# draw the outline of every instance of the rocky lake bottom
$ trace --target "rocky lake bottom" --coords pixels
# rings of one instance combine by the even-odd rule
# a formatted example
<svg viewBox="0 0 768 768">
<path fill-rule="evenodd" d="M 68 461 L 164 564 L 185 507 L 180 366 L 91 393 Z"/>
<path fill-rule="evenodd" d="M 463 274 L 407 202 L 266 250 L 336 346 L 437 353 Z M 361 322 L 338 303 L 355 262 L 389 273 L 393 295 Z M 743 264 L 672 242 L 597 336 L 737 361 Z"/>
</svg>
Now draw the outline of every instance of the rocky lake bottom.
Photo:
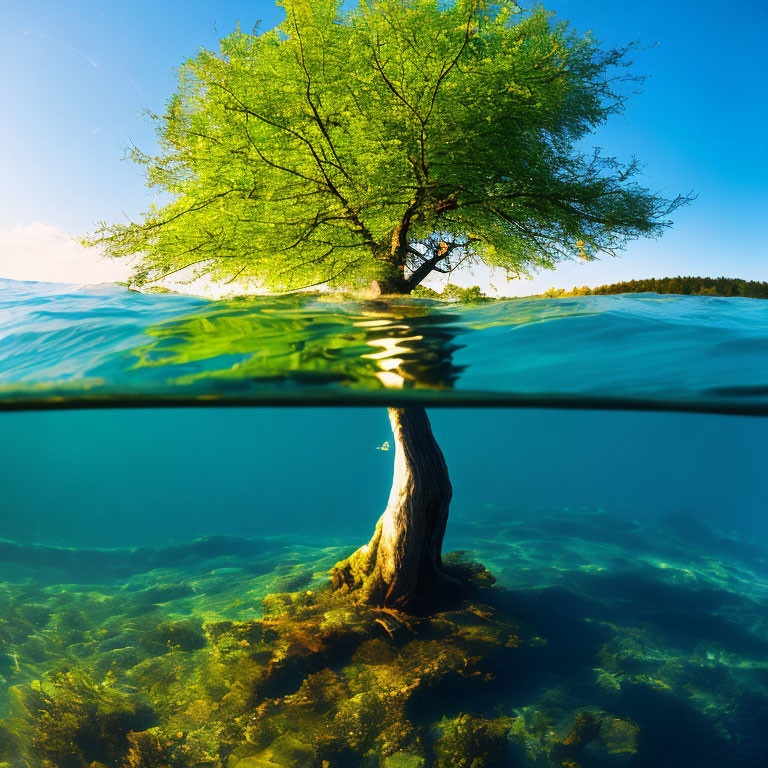
<svg viewBox="0 0 768 768">
<path fill-rule="evenodd" d="M 759 766 L 768 747 L 768 556 L 759 546 L 680 514 L 640 522 L 594 510 L 564 510 L 499 520 L 452 521 L 448 546 L 463 543 L 467 550 L 446 556 L 446 565 L 472 586 L 464 602 L 425 618 L 354 607 L 326 592 L 327 570 L 360 542 L 280 537 L 257 539 L 214 537 L 163 548 L 88 550 L 0 543 L 0 767 L 11 768 L 234 768 L 366 766 L 388 768 L 667 766 Z"/>
</svg>

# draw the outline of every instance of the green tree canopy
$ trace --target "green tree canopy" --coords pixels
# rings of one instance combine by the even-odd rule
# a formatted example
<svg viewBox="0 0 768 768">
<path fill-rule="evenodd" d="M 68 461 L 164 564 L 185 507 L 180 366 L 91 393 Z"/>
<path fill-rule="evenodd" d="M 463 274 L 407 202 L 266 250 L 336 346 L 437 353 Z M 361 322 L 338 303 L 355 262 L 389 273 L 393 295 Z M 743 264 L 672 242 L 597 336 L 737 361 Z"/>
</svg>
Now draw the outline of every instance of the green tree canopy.
<svg viewBox="0 0 768 768">
<path fill-rule="evenodd" d="M 148 182 L 171 201 L 126 224 L 103 225 L 92 239 L 114 256 L 141 254 L 134 279 L 140 284 L 192 266 L 220 281 L 256 280 L 273 289 L 291 289 L 324 283 L 355 287 L 377 280 L 384 292 L 409 292 L 433 271 L 450 272 L 464 264 L 481 261 L 516 275 L 572 257 L 592 258 L 620 247 L 631 237 L 660 234 L 670 213 L 687 198 L 664 199 L 636 183 L 638 165 L 579 150 L 581 139 L 624 107 L 627 83 L 637 80 L 627 72 L 629 48 L 604 50 L 591 34 L 579 35 L 541 8 L 523 12 L 513 1 L 361 0 L 353 10 L 343 11 L 339 0 L 282 0 L 287 20 L 272 31 L 247 33 L 239 29 L 221 41 L 221 53 L 202 50 L 180 68 L 178 89 L 158 123 L 159 154 L 151 157 L 135 149 L 132 158 L 146 167 Z"/>
</svg>

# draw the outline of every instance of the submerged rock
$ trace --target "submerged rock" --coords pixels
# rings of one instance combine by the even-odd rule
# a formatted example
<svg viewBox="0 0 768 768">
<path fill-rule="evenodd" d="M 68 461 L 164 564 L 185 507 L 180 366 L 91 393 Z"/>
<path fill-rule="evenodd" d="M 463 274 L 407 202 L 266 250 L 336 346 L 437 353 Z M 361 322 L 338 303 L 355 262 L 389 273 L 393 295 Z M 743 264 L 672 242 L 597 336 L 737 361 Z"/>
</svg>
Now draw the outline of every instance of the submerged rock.
<svg viewBox="0 0 768 768">
<path fill-rule="evenodd" d="M 25 765 L 41 766 L 45 768 L 91 768 L 99 764 L 118 765 L 129 750 L 129 734 L 134 731 L 141 731 L 152 725 L 153 715 L 151 709 L 133 697 L 121 691 L 109 681 L 97 682 L 81 672 L 72 670 L 48 675 L 44 681 L 15 689 L 14 715 L 10 722 L 10 733 L 15 736 L 14 744 L 6 745 L 6 752 L 15 753 Z"/>
<path fill-rule="evenodd" d="M 552 521 L 523 520 L 478 534 L 482 556 L 512 589 L 494 587 L 491 573 L 461 556 L 445 556 L 444 570 L 469 585 L 474 594 L 452 609 L 421 617 L 356 605 L 324 590 L 322 573 L 340 558 L 339 548 L 283 547 L 256 560 L 252 546 L 240 558 L 233 543 L 213 548 L 210 559 L 184 551 L 152 571 L 139 562 L 122 583 L 52 585 L 23 578 L 0 586 L 0 768 L 236 768 L 290 766 L 344 768 L 426 768 L 497 765 L 519 768 L 619 768 L 632 765 L 720 767 L 757 764 L 765 752 L 764 723 L 768 709 L 768 685 L 764 612 L 765 596 L 747 562 L 696 554 L 687 561 L 672 557 L 685 549 L 670 537 L 658 542 L 651 526 L 625 525 L 614 545 L 604 514 L 585 520 L 561 511 Z M 626 537 L 633 537 L 634 560 L 624 557 Z"/>
<path fill-rule="evenodd" d="M 396 766 L 432 765 L 437 758 L 428 747 L 436 715 L 411 704 L 415 696 L 452 682 L 462 689 L 487 685 L 494 677 L 486 658 L 500 648 L 515 649 L 533 635 L 507 615 L 491 607 L 469 602 L 454 610 L 427 617 L 414 617 L 355 604 L 336 593 L 304 593 L 272 595 L 265 602 L 262 621 L 220 624 L 208 628 L 209 637 L 221 663 L 238 667 L 239 702 L 241 731 L 230 735 L 236 743 L 229 759 L 229 767 L 331 765 L 346 754 L 349 765 Z M 478 738 L 462 743 L 479 766 L 494 764 L 489 754 L 496 752 L 505 732 L 476 729 Z M 460 702 L 460 694 L 453 693 L 451 707 Z M 254 709 L 244 718 L 248 701 Z"/>
<path fill-rule="evenodd" d="M 16 686 L 14 715 L 0 733 L 0 762 L 21 760 L 38 768 L 275 768 L 358 765 L 373 768 L 414 768 L 430 766 L 493 765 L 507 736 L 503 721 L 466 711 L 450 726 L 445 716 L 465 707 L 464 696 L 488 688 L 501 665 L 498 653 L 510 658 L 534 641 L 534 634 L 505 611 L 479 601 L 494 579 L 481 567 L 453 557 L 448 566 L 476 595 L 452 609 L 421 617 L 359 604 L 325 588 L 266 594 L 259 618 L 207 622 L 175 615 L 163 606 L 186 606 L 191 594 L 181 581 L 121 591 L 123 619 L 108 615 L 101 602 L 82 601 L 50 612 L 49 622 L 69 645 L 58 649 L 43 635 L 24 629 L 28 658 L 46 659 L 62 653 L 62 671 L 45 673 L 37 680 Z M 45 622 L 50 606 L 43 604 L 27 616 Z M 298 583 L 304 584 L 310 571 L 297 565 Z M 424 705 L 433 690 L 443 703 Z M 286 569 L 282 566 L 276 579 L 285 583 Z M 102 621 L 100 629 L 93 626 L 94 615 Z"/>
<path fill-rule="evenodd" d="M 501 765 L 507 749 L 507 737 L 511 724 L 511 718 L 499 718 L 491 720 L 463 713 L 453 720 L 441 724 L 443 734 L 435 745 L 435 768 L 490 768 Z"/>
</svg>

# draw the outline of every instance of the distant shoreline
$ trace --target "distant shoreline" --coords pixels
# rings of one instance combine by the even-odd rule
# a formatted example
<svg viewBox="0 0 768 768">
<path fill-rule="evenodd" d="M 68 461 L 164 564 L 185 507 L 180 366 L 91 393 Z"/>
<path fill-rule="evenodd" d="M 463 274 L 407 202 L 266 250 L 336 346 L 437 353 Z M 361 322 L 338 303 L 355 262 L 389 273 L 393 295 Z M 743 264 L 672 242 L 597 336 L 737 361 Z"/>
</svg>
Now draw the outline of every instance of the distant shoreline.
<svg viewBox="0 0 768 768">
<path fill-rule="evenodd" d="M 597 286 L 593 288 L 575 286 L 570 290 L 553 287 L 543 293 L 517 296 L 494 296 L 484 293 L 480 286 L 463 287 L 449 283 L 439 292 L 425 286 L 418 286 L 409 297 L 474 303 L 490 301 L 564 298 L 589 296 L 652 293 L 663 295 L 705 296 L 728 298 L 768 299 L 768 282 L 724 277 L 713 278 L 707 277 L 677 276 L 673 277 L 639 279 Z M 156 294 L 163 293 L 211 301 L 242 298 L 277 297 L 299 293 L 347 296 L 352 299 L 361 298 L 356 292 L 334 291 L 290 291 L 271 293 L 234 293 L 224 296 L 213 296 L 200 292 L 183 291 L 165 287 L 151 287 L 139 289 L 124 282 L 112 282 L 93 284 L 66 283 L 20 280 L 0 277 L 0 289 L 4 283 L 78 289 L 121 288 L 140 293 Z"/>
<path fill-rule="evenodd" d="M 592 288 L 585 286 L 581 288 L 575 287 L 570 291 L 553 288 L 541 295 L 544 298 L 554 298 L 599 295 L 609 295 L 633 293 L 656 293 L 662 295 L 686 295 L 709 296 L 729 298 L 734 297 L 768 299 L 768 282 L 748 281 L 742 279 L 721 277 L 717 278 L 684 276 L 655 278 L 628 281 L 599 286 Z"/>
</svg>

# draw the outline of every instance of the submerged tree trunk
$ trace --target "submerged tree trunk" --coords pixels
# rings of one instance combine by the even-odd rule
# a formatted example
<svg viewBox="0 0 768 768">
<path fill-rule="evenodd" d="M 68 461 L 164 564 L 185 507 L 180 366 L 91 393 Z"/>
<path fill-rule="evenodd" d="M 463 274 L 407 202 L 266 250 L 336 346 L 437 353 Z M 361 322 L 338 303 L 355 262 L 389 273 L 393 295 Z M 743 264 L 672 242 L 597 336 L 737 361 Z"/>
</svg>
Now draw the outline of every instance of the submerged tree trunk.
<svg viewBox="0 0 768 768">
<path fill-rule="evenodd" d="M 372 539 L 347 559 L 337 564 L 331 572 L 334 589 L 355 592 L 364 602 L 386 607 L 428 609 L 449 585 L 459 586 L 441 572 L 441 551 L 452 491 L 444 457 L 432 433 L 424 407 L 388 408 L 394 437 L 395 451 L 394 479 L 387 508 L 378 522 Z"/>
</svg>

